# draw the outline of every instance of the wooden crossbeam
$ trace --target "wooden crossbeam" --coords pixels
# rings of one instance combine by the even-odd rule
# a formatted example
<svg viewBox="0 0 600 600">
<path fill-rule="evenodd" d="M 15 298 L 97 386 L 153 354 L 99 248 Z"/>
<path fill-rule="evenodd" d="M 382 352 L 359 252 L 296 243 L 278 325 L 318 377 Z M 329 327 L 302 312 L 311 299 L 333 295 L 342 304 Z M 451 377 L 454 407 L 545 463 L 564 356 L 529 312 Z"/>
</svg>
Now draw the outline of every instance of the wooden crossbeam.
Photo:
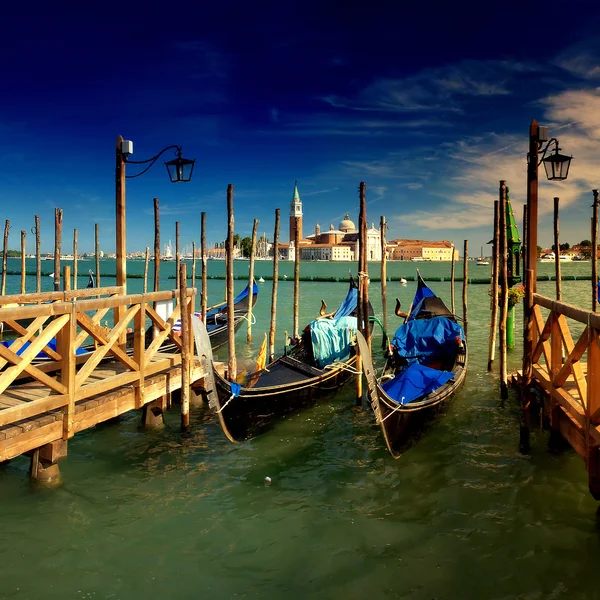
<svg viewBox="0 0 600 600">
<path fill-rule="evenodd" d="M 106 331 L 99 325 L 94 323 L 92 319 L 83 313 L 79 313 L 77 316 L 77 323 L 97 342 L 105 346 L 108 344 L 108 337 Z M 136 361 L 129 357 L 119 346 L 115 345 L 109 348 L 109 350 L 114 356 L 132 370 L 138 370 L 139 366 Z M 139 304 L 136 310 L 134 314 L 139 311 Z"/>
<path fill-rule="evenodd" d="M 76 388 L 80 388 L 87 378 L 89 377 L 96 367 L 111 349 L 114 344 L 118 343 L 119 337 L 125 330 L 129 322 L 140 308 L 140 305 L 134 305 L 127 310 L 106 339 L 106 344 L 94 351 L 92 355 L 78 373 L 76 379 Z"/>
<path fill-rule="evenodd" d="M 569 333 L 567 338 L 563 335 L 563 341 L 567 340 L 565 344 L 566 349 L 569 353 L 563 365 L 553 380 L 553 384 L 557 387 L 562 387 L 565 383 L 572 372 L 580 396 L 582 400 L 587 398 L 587 385 L 580 360 L 587 349 L 588 343 L 588 329 L 587 326 L 574 346 Z"/>
<path fill-rule="evenodd" d="M 177 305 L 167 322 L 163 321 L 150 305 L 146 304 L 146 313 L 155 324 L 162 330 L 155 338 L 145 351 L 145 364 L 146 366 L 151 362 L 152 358 L 166 339 L 168 336 L 177 345 L 180 350 L 182 349 L 182 344 L 181 339 L 177 336 L 172 334 L 172 327 L 179 317 L 180 313 L 180 307 Z"/>
<path fill-rule="evenodd" d="M 598 419 L 600 412 L 600 336 L 599 331 L 595 329 L 591 329 L 587 357 L 587 377 L 588 399 L 589 411 L 593 425 L 598 424 Z"/>
<path fill-rule="evenodd" d="M 548 340 L 550 336 L 552 324 L 551 313 L 543 326 L 543 318 L 539 306 L 533 306 L 533 320 L 538 332 L 539 338 L 532 357 L 532 363 L 538 362 L 543 351 L 545 360 L 547 365 L 550 365 L 551 348 Z"/>
<path fill-rule="evenodd" d="M 584 408 L 579 401 L 578 401 L 565 390 L 562 388 L 555 388 L 552 383 L 546 369 L 539 365 L 533 365 L 533 371 L 535 380 L 542 386 L 542 388 L 558 401 L 581 426 L 585 426 L 586 417 L 584 412 Z"/>
<path fill-rule="evenodd" d="M 38 317 L 30 324 L 30 326 L 26 328 L 16 321 L 8 319 L 4 321 L 10 327 L 22 337 L 11 344 L 11 347 L 15 346 L 15 350 L 19 349 L 23 345 L 22 342 L 19 346 L 15 345 L 24 337 L 27 338 L 23 341 L 28 341 L 32 336 L 37 333 L 40 328 L 50 317 L 50 315 Z M 43 349 L 47 356 L 53 360 L 60 360 L 61 358 L 60 354 L 47 346 Z M 41 324 L 34 328 L 34 325 L 40 320 Z"/>
<path fill-rule="evenodd" d="M 36 339 L 32 341 L 27 349 L 19 356 L 5 348 L 9 353 L 2 353 L 2 358 L 6 359 L 14 365 L 6 369 L 0 375 L 0 393 L 4 392 L 17 376 L 27 369 L 31 376 L 40 381 L 44 378 L 47 385 L 59 393 L 65 393 L 65 387 L 32 365 L 31 362 L 47 344 L 72 317 L 68 314 L 64 314 L 57 317 L 40 333 Z"/>
<path fill-rule="evenodd" d="M 110 309 L 106 308 L 104 309 L 100 309 L 90 318 L 93 323 L 99 325 L 101 320 L 106 314 Z M 84 330 L 78 333 L 75 339 L 75 349 L 78 349 L 88 336 L 88 332 Z"/>
<path fill-rule="evenodd" d="M 47 320 L 50 317 L 38 317 L 31 323 L 29 327 L 25 329 L 21 336 L 13 341 L 10 346 L 12 352 L 16 353 L 34 336 Z M 4 367 L 7 363 L 7 360 L 0 360 L 0 369 Z"/>
</svg>

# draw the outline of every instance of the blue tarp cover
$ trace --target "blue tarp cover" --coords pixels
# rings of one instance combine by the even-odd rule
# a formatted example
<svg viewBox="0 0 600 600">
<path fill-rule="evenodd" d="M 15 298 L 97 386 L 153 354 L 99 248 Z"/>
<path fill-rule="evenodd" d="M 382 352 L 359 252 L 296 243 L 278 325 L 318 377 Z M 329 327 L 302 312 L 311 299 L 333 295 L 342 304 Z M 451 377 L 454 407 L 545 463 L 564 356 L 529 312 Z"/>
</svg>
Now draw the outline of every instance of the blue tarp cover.
<svg viewBox="0 0 600 600">
<path fill-rule="evenodd" d="M 425 298 L 430 297 L 435 297 L 434 292 L 423 282 L 419 281 L 418 285 L 417 290 L 413 299 L 412 306 L 408 320 L 410 321 L 416 319 L 417 316 L 421 308 L 422 302 Z"/>
<path fill-rule="evenodd" d="M 56 344 L 56 340 L 52 338 L 47 345 L 47 347 L 54 351 L 57 351 Z M 31 342 L 26 342 L 21 349 L 17 350 L 17 355 L 21 356 L 29 346 Z M 1 341 L 0 344 L 8 348 L 13 344 L 14 340 L 9 340 L 5 341 Z M 37 358 L 49 358 L 46 352 L 40 351 L 36 357 Z M 76 353 L 77 355 L 86 354 L 88 351 L 81 348 L 77 348 Z"/>
<path fill-rule="evenodd" d="M 336 319 L 343 317 L 349 316 L 355 310 L 357 306 L 357 297 L 358 289 L 353 287 L 349 291 L 343 303 L 338 309 L 335 314 L 333 318 Z"/>
<path fill-rule="evenodd" d="M 312 344 L 313 354 L 317 367 L 322 368 L 336 360 L 344 360 L 350 353 L 350 345 L 357 328 L 357 317 L 345 316 L 337 319 L 319 319 L 314 321 L 309 324 Z"/>
<path fill-rule="evenodd" d="M 409 359 L 429 358 L 439 356 L 452 356 L 456 354 L 457 348 L 457 337 L 464 341 L 464 333 L 462 327 L 454 321 L 446 317 L 436 317 L 429 319 L 408 321 L 398 328 L 391 343 L 399 356 Z"/>
<path fill-rule="evenodd" d="M 384 383 L 382 387 L 388 396 L 400 404 L 405 405 L 436 390 L 454 377 L 452 372 L 437 370 L 414 362 L 392 379 Z"/>
</svg>

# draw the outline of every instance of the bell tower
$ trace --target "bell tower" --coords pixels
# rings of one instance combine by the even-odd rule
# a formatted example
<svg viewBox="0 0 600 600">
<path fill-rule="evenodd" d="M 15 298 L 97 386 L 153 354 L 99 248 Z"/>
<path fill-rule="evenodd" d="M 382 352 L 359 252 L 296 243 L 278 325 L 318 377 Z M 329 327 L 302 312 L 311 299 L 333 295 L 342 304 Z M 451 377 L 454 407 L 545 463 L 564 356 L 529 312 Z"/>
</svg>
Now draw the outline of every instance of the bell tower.
<svg viewBox="0 0 600 600">
<path fill-rule="evenodd" d="M 298 223 L 299 231 L 299 238 L 302 239 L 302 203 L 300 198 L 296 181 L 294 185 L 294 191 L 293 198 L 290 205 L 289 234 L 289 240 L 291 244 L 295 240 L 296 226 L 295 218 L 299 217 Z"/>
</svg>

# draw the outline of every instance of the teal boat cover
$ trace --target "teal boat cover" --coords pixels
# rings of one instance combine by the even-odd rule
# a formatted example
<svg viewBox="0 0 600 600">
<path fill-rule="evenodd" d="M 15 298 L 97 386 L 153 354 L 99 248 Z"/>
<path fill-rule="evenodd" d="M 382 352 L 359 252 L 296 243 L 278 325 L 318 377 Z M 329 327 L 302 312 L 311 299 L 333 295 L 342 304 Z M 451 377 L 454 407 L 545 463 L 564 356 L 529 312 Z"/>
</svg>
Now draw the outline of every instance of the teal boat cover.
<svg viewBox="0 0 600 600">
<path fill-rule="evenodd" d="M 357 329 L 357 317 L 345 316 L 335 319 L 319 319 L 314 321 L 309 324 L 314 359 L 317 367 L 322 368 L 332 363 L 337 360 L 344 360 L 349 356 L 351 344 Z"/>
<path fill-rule="evenodd" d="M 452 372 L 438 370 L 422 365 L 417 362 L 413 362 L 406 369 L 402 371 L 393 378 L 382 385 L 383 389 L 390 398 L 402 405 L 405 405 L 419 398 L 426 396 L 442 386 L 454 377 Z"/>
</svg>

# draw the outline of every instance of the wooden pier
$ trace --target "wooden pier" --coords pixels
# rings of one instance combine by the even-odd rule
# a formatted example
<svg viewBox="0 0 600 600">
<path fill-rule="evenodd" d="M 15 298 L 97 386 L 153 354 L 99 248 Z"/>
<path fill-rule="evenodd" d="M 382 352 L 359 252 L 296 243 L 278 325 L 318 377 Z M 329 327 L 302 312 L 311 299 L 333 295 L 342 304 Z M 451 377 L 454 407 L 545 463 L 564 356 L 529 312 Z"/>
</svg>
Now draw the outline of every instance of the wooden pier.
<svg viewBox="0 0 600 600">
<path fill-rule="evenodd" d="M 173 290 L 134 295 L 126 295 L 122 286 L 84 290 L 7 296 L 0 296 L 0 320 L 4 328 L 13 328 L 17 337 L 8 348 L 0 344 L 0 462 L 25 454 L 31 454 L 31 475 L 42 480 L 58 475 L 57 461 L 67 455 L 67 441 L 77 433 L 131 410 L 144 408 L 144 420 L 147 425 L 160 424 L 167 399 L 172 392 L 181 389 L 184 368 L 189 369 L 189 380 L 192 385 L 200 383 L 205 375 L 199 361 L 194 358 L 193 339 L 184 339 L 171 329 L 181 314 L 180 290 Z M 172 315 L 165 321 L 156 311 L 152 304 L 165 301 L 175 302 Z M 193 313 L 194 288 L 186 288 L 187 316 Z M 189 344 L 191 359 L 189 365 L 182 364 L 183 343 Z M 47 360 L 39 360 L 40 351 L 47 355 Z M 56 339 L 55 349 L 48 345 Z"/>
</svg>

